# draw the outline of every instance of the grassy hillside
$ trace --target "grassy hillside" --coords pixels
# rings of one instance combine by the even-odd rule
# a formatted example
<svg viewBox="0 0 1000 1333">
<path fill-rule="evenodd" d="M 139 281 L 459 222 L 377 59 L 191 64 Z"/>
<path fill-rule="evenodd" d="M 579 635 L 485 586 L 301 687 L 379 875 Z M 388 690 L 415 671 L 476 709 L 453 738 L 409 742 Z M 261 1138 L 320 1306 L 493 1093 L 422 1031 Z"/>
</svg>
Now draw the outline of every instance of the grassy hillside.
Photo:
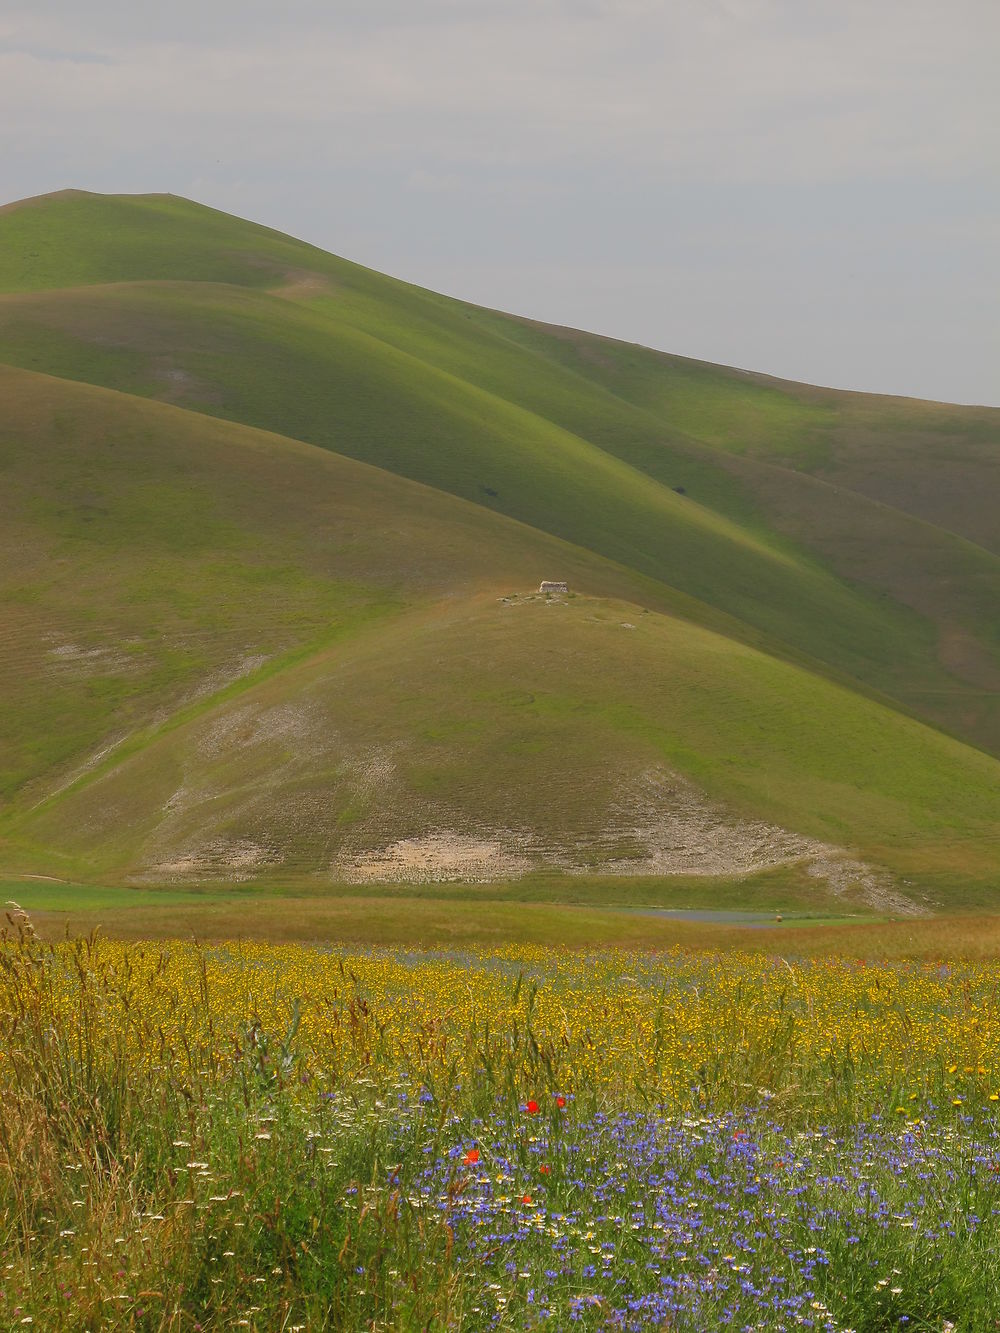
<svg viewBox="0 0 1000 1333">
<path fill-rule="evenodd" d="M 315 443 L 461 496 L 629 565 L 741 620 L 782 655 L 843 673 L 976 744 L 1000 754 L 999 560 L 988 541 L 994 507 L 985 503 L 998 454 L 1000 414 L 815 391 L 475 309 L 384 277 L 268 231 L 179 199 L 70 195 L 27 203 L 1 215 L 0 360 L 163 400 Z M 864 452 L 871 474 L 903 476 L 902 493 L 969 493 L 969 541 L 925 504 L 887 506 L 888 484 L 853 490 L 848 459 Z M 941 450 L 966 441 L 954 482 L 940 484 Z"/>
<path fill-rule="evenodd" d="M 381 276 L 276 233 L 173 197 L 116 198 L 70 192 L 0 209 L 0 595 L 6 631 L 0 652 L 0 868 L 120 880 L 369 880 L 587 873 L 737 877 L 797 863 L 816 890 L 891 908 L 898 897 L 986 901 L 1000 882 L 1000 764 L 1000 710 L 1000 544 L 986 494 L 1000 457 L 999 413 L 809 389 L 480 310 Z M 528 595 L 542 577 L 569 578 L 574 596 L 552 601 Z"/>
<path fill-rule="evenodd" d="M 996 875 L 1000 764 L 872 701 L 681 620 L 600 598 L 505 597 L 488 594 L 451 600 L 368 628 L 144 738 L 18 823 L 16 834 L 103 875 L 197 878 L 318 875 L 329 880 L 432 877 L 498 878 L 528 871 L 733 874 L 799 858 L 818 862 L 818 889 L 843 848 L 934 891 L 945 871 L 980 884 Z"/>
<path fill-rule="evenodd" d="M 0 647 L 0 689 L 6 702 L 0 746 L 0 797 L 23 805 L 104 746 L 120 743 L 139 728 L 237 689 L 293 658 L 415 603 L 485 588 L 524 589 L 553 571 L 598 590 L 699 613 L 677 594 L 540 533 L 446 495 L 314 447 L 111 392 L 0 367 L 3 420 L 0 426 L 0 583 L 5 631 Z"/>
<path fill-rule="evenodd" d="M 850 593 L 830 574 L 782 547 L 768 534 L 674 491 L 608 451 L 529 410 L 306 307 L 234 289 L 183 284 L 79 291 L 0 305 L 0 357 L 138 394 L 157 392 L 157 375 L 174 402 L 311 441 L 462 496 L 588 547 L 705 600 L 790 645 L 861 676 L 882 655 L 883 613 L 874 600 Z M 919 671 L 924 651 L 903 637 L 903 648 Z"/>
<path fill-rule="evenodd" d="M 345 265 L 330 255 L 271 230 L 170 195 L 132 196 L 102 196 L 79 190 L 70 190 L 10 203 L 0 209 L 4 245 L 0 251 L 0 291 L 30 291 L 122 281 L 172 279 L 221 282 L 266 288 L 305 257 L 310 268 L 333 274 Z"/>
<path fill-rule="evenodd" d="M 1000 548 L 1000 517 L 990 499 L 1000 485 L 1000 410 L 992 408 L 959 407 L 945 403 L 830 390 L 671 355 L 593 335 L 481 311 L 478 317 L 520 344 L 602 386 L 675 429 L 736 456 L 769 461 L 822 478 L 950 530 L 997 553 Z"/>
</svg>

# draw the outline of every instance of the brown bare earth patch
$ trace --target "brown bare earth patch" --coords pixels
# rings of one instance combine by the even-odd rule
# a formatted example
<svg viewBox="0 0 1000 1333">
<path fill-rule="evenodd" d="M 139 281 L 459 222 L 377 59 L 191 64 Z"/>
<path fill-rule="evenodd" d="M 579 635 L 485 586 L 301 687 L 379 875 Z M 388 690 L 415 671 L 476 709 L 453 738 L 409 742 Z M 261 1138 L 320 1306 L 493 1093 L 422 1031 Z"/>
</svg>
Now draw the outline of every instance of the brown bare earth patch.
<svg viewBox="0 0 1000 1333">
<path fill-rule="evenodd" d="M 287 281 L 278 286 L 268 289 L 270 295 L 289 300 L 307 300 L 317 296 L 332 294 L 336 287 L 328 277 L 303 270 L 290 270 L 287 276 Z"/>
<path fill-rule="evenodd" d="M 561 837 L 550 830 L 429 828 L 419 835 L 395 839 L 373 847 L 340 852 L 330 867 L 334 879 L 349 883 L 428 883 L 453 881 L 485 883 L 518 878 L 534 870 L 555 870 L 573 875 L 730 877 L 751 875 L 772 868 L 799 863 L 837 899 L 902 916 L 924 916 L 927 910 L 901 892 L 887 873 L 854 858 L 845 850 L 760 821 L 743 820 L 709 801 L 689 781 L 662 769 L 651 769 L 629 784 L 607 815 L 605 825 L 587 837 Z"/>
<path fill-rule="evenodd" d="M 271 849 L 246 839 L 231 841 L 220 838 L 205 845 L 196 852 L 183 855 L 175 860 L 162 862 L 156 868 L 158 877 L 171 881 L 179 881 L 188 878 L 223 879 L 237 884 L 252 879 L 274 859 Z"/>
<path fill-rule="evenodd" d="M 329 294 L 336 290 L 337 284 L 330 276 L 305 267 L 283 265 L 261 255 L 250 252 L 236 252 L 235 256 L 249 267 L 266 272 L 273 272 L 276 285 L 266 288 L 269 294 L 291 300 L 306 300 L 319 295 Z"/>
<path fill-rule="evenodd" d="M 532 868 L 533 860 L 518 850 L 517 835 L 484 837 L 439 830 L 420 837 L 401 839 L 380 850 L 359 858 L 351 866 L 348 882 L 431 882 L 454 879 L 483 883 L 520 876 Z"/>
</svg>

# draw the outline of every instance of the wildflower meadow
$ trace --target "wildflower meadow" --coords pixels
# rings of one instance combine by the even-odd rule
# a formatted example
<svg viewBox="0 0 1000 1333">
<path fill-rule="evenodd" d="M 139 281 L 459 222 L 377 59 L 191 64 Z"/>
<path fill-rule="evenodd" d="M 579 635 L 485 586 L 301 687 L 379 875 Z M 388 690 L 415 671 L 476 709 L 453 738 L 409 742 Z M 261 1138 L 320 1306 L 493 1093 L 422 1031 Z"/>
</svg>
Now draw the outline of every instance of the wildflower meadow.
<svg viewBox="0 0 1000 1333">
<path fill-rule="evenodd" d="M 46 1330 L 394 1330 L 497 1329 L 982 1330 L 1000 1327 L 1000 968 L 992 964 L 801 962 L 745 952 L 578 953 L 522 948 L 487 953 L 363 952 L 296 945 L 107 942 L 99 936 L 46 945 L 15 915 L 0 947 L 0 1326 Z"/>
</svg>

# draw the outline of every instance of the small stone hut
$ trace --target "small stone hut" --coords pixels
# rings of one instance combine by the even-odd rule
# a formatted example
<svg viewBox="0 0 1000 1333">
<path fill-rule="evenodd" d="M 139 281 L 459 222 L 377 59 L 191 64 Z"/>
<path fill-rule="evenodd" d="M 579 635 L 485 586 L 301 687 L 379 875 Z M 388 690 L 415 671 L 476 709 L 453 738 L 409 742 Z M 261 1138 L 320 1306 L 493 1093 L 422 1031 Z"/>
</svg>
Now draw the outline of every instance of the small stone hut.
<svg viewBox="0 0 1000 1333">
<path fill-rule="evenodd" d="M 569 593 L 568 582 L 564 581 L 542 581 L 539 587 L 539 593 Z"/>
</svg>

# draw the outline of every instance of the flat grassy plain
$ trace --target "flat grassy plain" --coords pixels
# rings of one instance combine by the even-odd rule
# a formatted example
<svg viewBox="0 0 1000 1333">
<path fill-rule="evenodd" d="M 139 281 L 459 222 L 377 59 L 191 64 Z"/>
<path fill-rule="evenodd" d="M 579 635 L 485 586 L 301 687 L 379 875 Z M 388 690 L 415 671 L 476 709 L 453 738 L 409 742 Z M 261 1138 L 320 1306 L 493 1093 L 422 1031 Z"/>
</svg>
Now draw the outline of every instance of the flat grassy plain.
<svg viewBox="0 0 1000 1333">
<path fill-rule="evenodd" d="M 681 886 L 675 880 L 609 879 L 566 876 L 493 884 L 402 884 L 387 886 L 356 886 L 263 885 L 137 888 L 19 880 L 0 882 L 0 897 L 30 913 L 39 935 L 52 941 L 92 933 L 123 940 L 184 938 L 206 940 L 249 939 L 320 944 L 331 940 L 360 947 L 487 948 L 513 944 L 574 948 L 669 948 L 676 944 L 747 946 L 749 927 L 800 931 L 829 922 L 878 921 L 869 910 L 847 915 L 832 901 L 825 913 L 817 904 L 815 888 L 798 871 L 781 869 L 744 881 L 694 880 Z"/>
<path fill-rule="evenodd" d="M 140 1330 L 305 1329 L 716 1329 L 990 1328 L 995 1311 L 996 1173 L 1000 1152 L 1000 1012 L 997 962 L 788 959 L 771 952 L 544 948 L 531 944 L 470 948 L 442 940 L 433 951 L 266 943 L 120 942 L 95 935 L 47 945 L 15 911 L 0 947 L 0 1234 L 4 1255 L 0 1319 L 68 1333 L 110 1326 Z M 767 932 L 742 930 L 748 945 Z"/>
<path fill-rule="evenodd" d="M 850 911 L 834 898 L 818 899 L 814 886 L 797 866 L 738 880 L 612 879 L 561 876 L 495 884 L 403 884 L 366 887 L 362 895 L 356 886 L 261 885 L 140 888 L 18 880 L 0 881 L 0 897 L 28 912 L 40 937 L 55 942 L 93 933 L 123 941 L 177 940 L 278 942 L 355 948 L 490 949 L 506 945 L 582 951 L 619 948 L 659 951 L 675 948 L 758 953 L 795 959 L 833 957 L 863 960 L 1000 961 L 1000 917 L 973 910 L 921 919 L 885 917 L 858 903 Z"/>
</svg>

